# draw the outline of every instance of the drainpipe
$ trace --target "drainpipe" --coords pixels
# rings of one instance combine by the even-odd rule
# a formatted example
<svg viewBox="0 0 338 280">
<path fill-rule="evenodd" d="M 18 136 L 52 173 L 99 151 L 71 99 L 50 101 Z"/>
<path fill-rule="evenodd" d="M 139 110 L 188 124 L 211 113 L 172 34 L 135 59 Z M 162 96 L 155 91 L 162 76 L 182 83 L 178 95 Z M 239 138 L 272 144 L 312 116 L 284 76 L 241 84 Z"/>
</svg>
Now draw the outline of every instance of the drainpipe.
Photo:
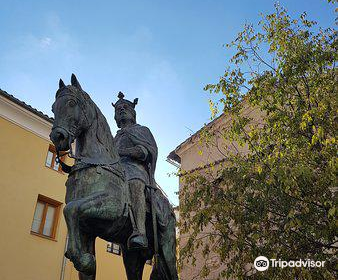
<svg viewBox="0 0 338 280">
<path fill-rule="evenodd" d="M 65 272 L 65 270 L 67 258 L 63 255 L 63 258 L 61 271 L 60 280 L 64 280 Z M 64 254 L 66 252 L 68 245 L 68 240 L 69 238 L 67 233 L 66 238 L 64 250 Z"/>
</svg>

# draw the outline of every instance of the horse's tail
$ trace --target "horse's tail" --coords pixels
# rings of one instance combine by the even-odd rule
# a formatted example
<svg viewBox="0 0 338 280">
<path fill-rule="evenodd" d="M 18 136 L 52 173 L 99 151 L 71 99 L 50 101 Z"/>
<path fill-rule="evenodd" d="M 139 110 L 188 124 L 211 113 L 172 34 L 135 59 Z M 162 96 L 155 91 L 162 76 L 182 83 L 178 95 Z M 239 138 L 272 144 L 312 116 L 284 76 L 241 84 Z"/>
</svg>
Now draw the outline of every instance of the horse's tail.
<svg viewBox="0 0 338 280">
<path fill-rule="evenodd" d="M 175 227 L 176 225 L 176 220 L 174 215 L 170 215 L 169 218 L 168 225 L 159 231 L 159 253 L 157 258 L 157 262 L 153 267 L 151 275 L 150 280 L 178 280 L 178 275 L 176 265 L 176 231 Z"/>
</svg>

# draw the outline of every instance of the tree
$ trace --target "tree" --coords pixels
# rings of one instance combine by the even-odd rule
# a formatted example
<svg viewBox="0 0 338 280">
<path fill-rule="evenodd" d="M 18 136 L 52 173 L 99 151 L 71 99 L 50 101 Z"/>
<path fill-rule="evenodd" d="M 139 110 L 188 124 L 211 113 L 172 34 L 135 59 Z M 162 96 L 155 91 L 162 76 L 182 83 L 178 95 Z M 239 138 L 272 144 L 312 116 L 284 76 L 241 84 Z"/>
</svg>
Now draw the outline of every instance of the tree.
<svg viewBox="0 0 338 280">
<path fill-rule="evenodd" d="M 228 46 L 237 51 L 230 61 L 231 65 L 217 83 L 204 87 L 218 100 L 210 103 L 214 118 L 219 111 L 232 117 L 231 126 L 217 133 L 224 139 L 226 163 L 212 168 L 191 172 L 180 171 L 183 184 L 180 194 L 181 233 L 189 233 L 189 240 L 181 251 L 181 257 L 184 261 L 194 263 L 195 259 L 194 251 L 201 246 L 205 258 L 213 252 L 228 266 L 219 273 L 219 279 L 230 277 L 241 280 L 251 274 L 253 279 L 336 279 L 336 252 L 338 244 L 337 231 L 337 96 L 337 34 L 336 30 L 317 28 L 316 22 L 308 20 L 305 12 L 297 19 L 291 19 L 286 10 L 276 3 L 274 13 L 262 17 L 256 32 L 253 25 L 247 25 Z M 269 269 L 264 272 L 257 272 L 251 267 L 248 272 L 247 264 L 252 264 L 255 258 L 260 255 L 285 260 L 311 259 L 325 262 L 324 268 L 279 268 Z M 260 109 L 265 120 L 260 126 L 252 125 L 252 119 L 241 114 L 243 107 L 247 105 Z M 205 144 L 211 143 L 216 134 L 206 129 L 199 135 Z M 243 153 L 229 146 L 234 141 L 249 149 L 249 153 Z M 209 276 L 210 269 L 206 263 L 201 270 L 201 278 Z M 211 222 L 213 231 L 203 235 L 203 231 Z"/>
</svg>

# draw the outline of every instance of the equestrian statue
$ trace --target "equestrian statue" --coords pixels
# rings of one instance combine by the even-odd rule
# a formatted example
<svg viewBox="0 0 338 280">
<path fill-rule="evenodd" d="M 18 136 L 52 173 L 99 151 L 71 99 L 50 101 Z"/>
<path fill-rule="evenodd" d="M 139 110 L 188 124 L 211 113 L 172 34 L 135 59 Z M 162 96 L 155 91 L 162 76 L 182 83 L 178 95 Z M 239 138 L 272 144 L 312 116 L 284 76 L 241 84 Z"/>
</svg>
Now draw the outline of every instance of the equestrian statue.
<svg viewBox="0 0 338 280">
<path fill-rule="evenodd" d="M 158 188 L 154 179 L 157 156 L 157 145 L 149 129 L 136 123 L 136 114 L 135 107 L 138 100 L 131 101 L 124 99 L 123 92 L 118 94 L 118 102 L 112 104 L 115 109 L 115 119 L 119 129 L 115 138 L 112 135 L 106 119 L 97 106 L 83 89 L 73 73 L 70 85 L 66 86 L 61 78 L 52 109 L 55 116 L 50 138 L 56 148 L 58 159 L 67 152 L 75 161 L 72 167 L 60 161 L 63 171 L 69 173 L 66 185 L 66 204 L 63 211 L 67 225 L 69 238 L 65 255 L 79 272 L 79 280 L 95 280 L 96 271 L 95 244 L 96 237 L 118 244 L 121 248 L 126 273 L 128 280 L 141 280 L 145 263 L 149 259 L 155 260 L 149 280 L 178 280 L 176 264 L 176 242 L 175 229 L 176 221 L 173 209 L 168 200 Z M 75 154 L 72 150 L 72 144 L 76 139 Z"/>
</svg>

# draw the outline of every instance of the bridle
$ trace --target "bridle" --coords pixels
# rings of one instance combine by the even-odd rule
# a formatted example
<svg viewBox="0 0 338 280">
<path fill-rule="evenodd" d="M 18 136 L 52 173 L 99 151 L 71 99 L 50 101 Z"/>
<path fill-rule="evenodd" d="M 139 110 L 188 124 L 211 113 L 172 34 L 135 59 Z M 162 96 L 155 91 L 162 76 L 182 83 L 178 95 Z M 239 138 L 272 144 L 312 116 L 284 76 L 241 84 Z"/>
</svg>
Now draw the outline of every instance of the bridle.
<svg viewBox="0 0 338 280">
<path fill-rule="evenodd" d="M 72 145 L 72 141 L 77 138 L 77 133 L 78 127 L 74 126 L 73 126 L 69 128 L 65 127 L 62 125 L 56 125 L 58 126 L 53 126 L 52 131 L 57 128 L 60 128 L 65 131 L 68 135 L 68 141 L 69 151 L 65 152 L 61 155 L 60 156 L 60 152 L 56 147 L 56 162 L 61 164 L 62 170 L 67 173 L 70 173 L 72 167 L 68 165 L 61 160 L 61 157 L 67 155 L 71 158 L 75 159 L 76 160 L 81 160 L 81 157 L 76 157 L 73 152 Z M 89 122 L 86 109 L 88 101 L 85 97 L 81 98 L 70 90 L 66 93 L 58 93 L 56 99 L 57 99 L 63 96 L 71 96 L 78 101 L 78 105 L 79 104 L 84 117 L 86 122 L 86 127 L 90 127 L 92 124 Z"/>
<path fill-rule="evenodd" d="M 65 127 L 61 124 L 56 126 L 52 128 L 52 131 L 57 128 L 60 128 L 68 133 L 68 141 L 69 151 L 64 153 L 60 156 L 60 152 L 56 147 L 56 162 L 61 164 L 62 170 L 66 173 L 72 173 L 77 170 L 86 168 L 92 166 L 101 166 L 110 171 L 116 173 L 116 169 L 111 167 L 119 162 L 118 156 L 114 161 L 108 162 L 102 162 L 96 161 L 90 158 L 80 157 L 74 155 L 72 148 L 72 141 L 77 138 L 78 134 L 78 127 L 74 126 L 70 128 Z M 87 110 L 86 109 L 88 105 L 88 98 L 85 94 L 81 94 L 81 98 L 70 90 L 70 92 L 64 93 L 62 92 L 57 95 L 57 99 L 65 95 L 69 96 L 70 95 L 77 100 L 85 119 L 85 127 L 90 128 L 93 123 L 88 120 Z M 74 159 L 78 161 L 78 163 L 76 163 L 72 166 L 67 165 L 60 158 L 68 154 L 69 157 Z M 125 177 L 124 174 L 117 174 L 120 176 Z"/>
<path fill-rule="evenodd" d="M 56 99 L 58 99 L 63 96 L 70 96 L 77 100 L 79 105 L 81 109 L 86 122 L 86 127 L 89 127 L 93 124 L 89 122 L 86 109 L 88 105 L 88 98 L 85 94 L 87 93 L 81 93 L 79 97 L 79 95 L 74 93 L 70 88 L 69 91 L 65 93 L 64 91 L 57 93 Z M 63 129 L 69 133 L 71 135 L 75 137 L 77 127 L 75 127 L 75 131 L 71 130 L 73 129 L 68 129 L 60 126 L 56 126 Z"/>
</svg>

